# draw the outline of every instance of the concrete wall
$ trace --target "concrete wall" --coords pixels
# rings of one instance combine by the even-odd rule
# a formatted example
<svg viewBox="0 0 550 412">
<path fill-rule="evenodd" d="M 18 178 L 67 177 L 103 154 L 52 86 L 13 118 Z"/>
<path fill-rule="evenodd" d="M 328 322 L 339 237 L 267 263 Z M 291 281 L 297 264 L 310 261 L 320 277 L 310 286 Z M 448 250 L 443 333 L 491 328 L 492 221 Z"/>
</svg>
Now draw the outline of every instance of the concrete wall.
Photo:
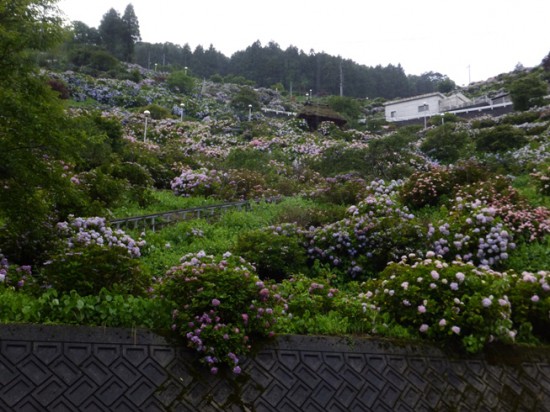
<svg viewBox="0 0 550 412">
<path fill-rule="evenodd" d="M 279 337 L 264 346 L 252 357 L 244 362 L 242 376 L 212 376 L 196 363 L 194 354 L 186 349 L 172 345 L 163 337 L 141 330 L 50 326 L 0 325 L 0 411 L 257 411 L 347 411 L 550 411 L 550 349 L 495 348 L 480 356 L 470 357 L 450 356 L 434 346 L 392 342 L 385 340 L 291 336 Z"/>
</svg>

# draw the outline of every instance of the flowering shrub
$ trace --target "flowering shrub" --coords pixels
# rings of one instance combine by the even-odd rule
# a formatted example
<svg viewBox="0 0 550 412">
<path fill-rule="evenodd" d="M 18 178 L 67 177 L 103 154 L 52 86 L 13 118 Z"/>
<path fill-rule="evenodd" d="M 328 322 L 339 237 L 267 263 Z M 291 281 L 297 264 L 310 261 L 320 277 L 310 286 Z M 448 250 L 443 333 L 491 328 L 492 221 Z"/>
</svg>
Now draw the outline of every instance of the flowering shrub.
<svg viewBox="0 0 550 412">
<path fill-rule="evenodd" d="M 61 222 L 56 225 L 61 236 L 65 239 L 68 249 L 73 249 L 79 247 L 85 247 L 91 245 L 96 245 L 107 248 L 112 247 L 119 247 L 125 250 L 129 256 L 135 258 L 140 257 L 141 253 L 140 247 L 145 246 L 145 241 L 141 240 L 136 241 L 129 236 L 123 231 L 119 229 L 115 230 L 108 226 L 105 218 L 101 217 L 97 217 L 85 218 L 70 216 L 68 222 Z"/>
<path fill-rule="evenodd" d="M 449 264 L 429 258 L 411 265 L 403 261 L 389 265 L 381 274 L 379 278 L 368 281 L 365 285 L 368 301 L 376 306 L 381 313 L 389 313 L 393 322 L 409 330 L 412 335 L 445 344 L 454 344 L 471 352 L 479 352 L 487 343 L 497 339 L 504 342 L 513 342 L 516 333 L 511 320 L 512 306 L 507 295 L 508 283 L 502 274 L 465 264 L 457 263 Z"/>
<path fill-rule="evenodd" d="M 84 218 L 70 217 L 69 222 L 60 222 L 57 226 L 61 241 L 58 250 L 52 254 L 50 261 L 46 262 L 42 271 L 43 283 L 60 291 L 76 290 L 80 295 L 97 294 L 103 288 L 114 289 L 122 293 L 142 293 L 147 283 L 139 268 L 139 262 L 137 258 L 141 256 L 141 249 L 146 243 L 141 240 L 135 240 L 120 230 L 114 230 L 107 225 L 105 219 L 100 217 Z"/>
<path fill-rule="evenodd" d="M 550 196 L 550 166 L 542 167 L 543 170 L 539 171 L 535 171 L 529 175 L 536 180 L 538 188 L 538 192 L 546 196 Z"/>
<path fill-rule="evenodd" d="M 217 373 L 219 365 L 228 365 L 236 375 L 240 373 L 240 357 L 250 351 L 252 342 L 256 339 L 271 336 L 280 306 L 282 302 L 276 291 L 276 287 L 260 280 L 253 267 L 243 259 L 227 252 L 222 257 L 216 257 L 201 252 L 183 256 L 180 265 L 172 268 L 158 281 L 157 290 L 160 296 L 173 302 L 176 307 L 173 313 L 173 327 L 187 342 L 189 346 L 199 352 L 202 362 L 208 366 L 213 374 Z"/>
<path fill-rule="evenodd" d="M 535 273 L 529 272 L 524 272 L 520 274 L 510 274 L 508 278 L 510 283 L 508 295 L 512 306 L 512 318 L 514 325 L 518 330 L 518 341 L 527 342 L 542 341 L 546 343 L 550 342 L 550 272 L 546 271 L 540 271 Z"/>
<path fill-rule="evenodd" d="M 371 276 L 384 268 L 388 261 L 399 260 L 401 256 L 418 252 L 419 240 L 423 238 L 423 231 L 414 216 L 405 208 L 400 207 L 396 200 L 395 188 L 399 183 L 394 182 L 387 185 L 382 181 L 374 181 L 367 189 L 370 193 L 364 201 L 348 209 L 349 217 L 334 223 L 315 229 L 309 234 L 308 255 L 313 260 L 317 259 L 323 263 L 328 263 L 341 274 L 354 279 L 362 278 Z"/>
<path fill-rule="evenodd" d="M 214 170 L 207 170 L 206 168 L 202 168 L 195 170 L 188 168 L 184 168 L 179 176 L 173 179 L 171 183 L 171 188 L 175 195 L 183 196 L 187 197 L 192 195 L 199 196 L 210 196 L 216 194 L 217 190 L 220 186 L 222 177 L 221 172 Z"/>
<path fill-rule="evenodd" d="M 413 209 L 417 209 L 429 205 L 434 205 L 438 204 L 443 196 L 452 197 L 458 188 L 488 178 L 487 173 L 482 166 L 474 162 L 463 162 L 456 165 L 446 166 L 433 166 L 425 171 L 418 171 L 411 175 L 403 184 L 400 190 L 400 200 L 407 206 Z"/>
<path fill-rule="evenodd" d="M 447 218 L 439 221 L 434 224 L 429 223 L 427 236 L 429 240 L 428 249 L 433 250 L 435 254 L 444 258 L 448 261 L 458 260 L 488 267 L 493 267 L 503 260 L 508 259 L 508 252 L 516 247 L 511 234 L 504 225 L 495 218 L 496 210 L 480 201 L 468 202 L 458 196 L 454 201 L 454 205 Z"/>
<path fill-rule="evenodd" d="M 529 242 L 543 239 L 546 235 L 550 233 L 550 212 L 547 208 L 541 207 L 533 207 L 528 202 L 521 198 L 519 194 L 509 183 L 508 179 L 501 176 L 496 176 L 491 181 L 481 182 L 468 186 L 464 187 L 457 191 L 457 198 L 467 199 L 470 201 L 480 201 L 495 210 L 495 216 L 501 218 L 503 222 L 518 238 L 522 238 Z"/>
<path fill-rule="evenodd" d="M 18 289 L 20 289 L 27 285 L 34 283 L 34 279 L 32 276 L 32 271 L 30 266 L 26 265 L 21 266 L 15 265 L 9 263 L 7 258 L 0 252 L 0 284 Z"/>
<path fill-rule="evenodd" d="M 244 233 L 238 237 L 235 249 L 235 253 L 243 257 L 254 264 L 259 275 L 263 279 L 269 278 L 279 281 L 290 276 L 292 274 L 302 272 L 307 269 L 306 263 L 307 259 L 305 249 L 303 245 L 304 239 L 304 233 L 296 224 L 287 223 L 277 226 L 273 226 Z"/>
<path fill-rule="evenodd" d="M 353 174 L 346 174 L 325 178 L 324 181 L 317 184 L 313 190 L 308 195 L 313 199 L 328 203 L 340 204 L 345 205 L 350 205 L 354 204 L 365 197 L 366 193 L 367 183 L 361 178 Z"/>
</svg>

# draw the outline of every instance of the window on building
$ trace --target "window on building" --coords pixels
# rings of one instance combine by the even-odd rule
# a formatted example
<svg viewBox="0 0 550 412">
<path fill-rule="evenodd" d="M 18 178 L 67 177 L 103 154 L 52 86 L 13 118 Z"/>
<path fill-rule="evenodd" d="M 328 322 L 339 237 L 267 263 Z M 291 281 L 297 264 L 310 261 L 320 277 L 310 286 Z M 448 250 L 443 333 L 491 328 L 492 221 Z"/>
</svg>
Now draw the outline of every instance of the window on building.
<svg viewBox="0 0 550 412">
<path fill-rule="evenodd" d="M 396 111 L 391 111 L 391 118 L 395 118 L 396 116 Z"/>
<path fill-rule="evenodd" d="M 429 111 L 429 105 L 427 103 L 423 103 L 425 104 L 418 106 L 418 112 L 424 112 Z"/>
</svg>

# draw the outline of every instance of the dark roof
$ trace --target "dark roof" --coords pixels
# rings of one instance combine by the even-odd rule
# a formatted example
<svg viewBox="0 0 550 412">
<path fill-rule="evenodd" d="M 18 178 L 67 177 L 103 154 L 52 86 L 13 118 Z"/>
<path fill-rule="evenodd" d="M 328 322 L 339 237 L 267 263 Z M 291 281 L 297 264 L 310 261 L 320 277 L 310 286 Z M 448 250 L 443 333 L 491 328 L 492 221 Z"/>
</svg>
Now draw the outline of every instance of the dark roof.
<svg viewBox="0 0 550 412">
<path fill-rule="evenodd" d="M 347 123 L 347 120 L 339 114 L 333 110 L 327 105 L 317 105 L 310 103 L 306 103 L 298 113 L 297 116 L 299 118 L 305 119 L 308 124 L 310 129 L 315 130 L 320 123 L 324 121 L 330 121 L 341 127 Z"/>
</svg>

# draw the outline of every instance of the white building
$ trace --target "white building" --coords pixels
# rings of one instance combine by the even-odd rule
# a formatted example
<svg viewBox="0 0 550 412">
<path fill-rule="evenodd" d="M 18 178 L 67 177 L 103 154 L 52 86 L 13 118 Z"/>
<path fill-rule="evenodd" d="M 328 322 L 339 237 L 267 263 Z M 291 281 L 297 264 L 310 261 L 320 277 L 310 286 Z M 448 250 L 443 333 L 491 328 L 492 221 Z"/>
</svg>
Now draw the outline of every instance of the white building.
<svg viewBox="0 0 550 412">
<path fill-rule="evenodd" d="M 385 119 L 390 122 L 395 122 L 421 118 L 428 118 L 437 114 L 470 104 L 471 101 L 461 93 L 457 93 L 447 97 L 440 92 L 431 93 L 402 99 L 385 103 Z"/>
<path fill-rule="evenodd" d="M 468 98 L 459 92 L 446 96 L 441 93 L 437 92 L 402 99 L 388 102 L 384 104 L 385 108 L 385 117 L 388 122 L 405 122 L 411 120 L 423 120 L 426 126 L 427 119 L 433 115 L 447 113 L 452 113 L 463 116 L 470 116 L 486 113 L 494 115 L 499 115 L 511 111 L 513 105 L 509 93 L 504 92 L 494 96 L 491 98 L 487 96 L 479 97 L 474 100 Z"/>
</svg>

